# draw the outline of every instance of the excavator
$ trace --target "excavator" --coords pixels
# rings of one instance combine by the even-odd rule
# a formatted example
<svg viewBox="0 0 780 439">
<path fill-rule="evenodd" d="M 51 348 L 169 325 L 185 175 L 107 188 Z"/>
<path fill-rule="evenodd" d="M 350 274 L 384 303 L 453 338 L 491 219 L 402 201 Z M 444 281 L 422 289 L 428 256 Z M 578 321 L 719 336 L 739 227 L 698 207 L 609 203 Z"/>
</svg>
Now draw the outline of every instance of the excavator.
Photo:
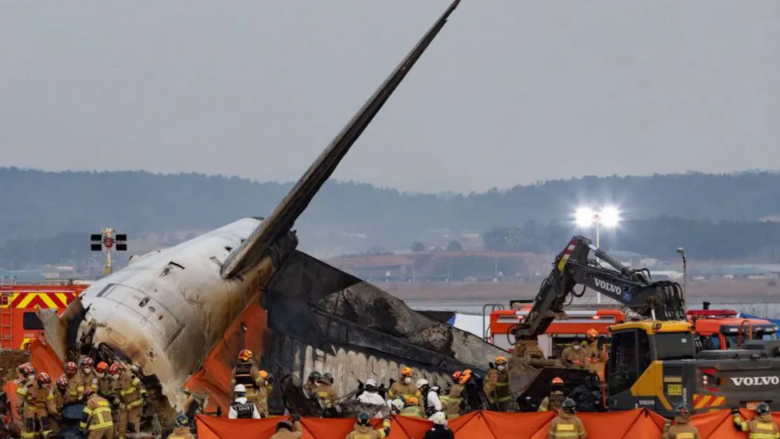
<svg viewBox="0 0 780 439">
<path fill-rule="evenodd" d="M 773 409 L 780 409 L 780 340 L 750 340 L 737 350 L 702 350 L 696 336 L 693 324 L 687 321 L 684 293 L 679 284 L 671 281 L 652 281 L 648 269 L 632 269 L 623 265 L 583 236 L 575 236 L 556 258 L 551 273 L 543 282 L 528 315 L 511 330 L 515 338 L 513 356 L 509 362 L 509 388 L 522 407 L 527 400 L 542 397 L 549 393 L 549 384 L 554 376 L 560 376 L 566 383 L 569 391 L 580 383 L 593 381 L 593 372 L 564 368 L 557 360 L 545 358 L 535 341 L 556 318 L 565 318 L 564 308 L 570 297 L 582 297 L 589 288 L 621 303 L 637 314 L 631 320 L 609 327 L 611 338 L 602 388 L 605 409 L 611 411 L 647 408 L 667 417 L 672 417 L 676 406 L 683 405 L 696 413 L 725 408 L 754 408 L 759 402 L 768 402 Z M 579 292 L 574 291 L 577 285 L 583 286 Z M 592 251 L 596 258 L 588 258 Z"/>
</svg>

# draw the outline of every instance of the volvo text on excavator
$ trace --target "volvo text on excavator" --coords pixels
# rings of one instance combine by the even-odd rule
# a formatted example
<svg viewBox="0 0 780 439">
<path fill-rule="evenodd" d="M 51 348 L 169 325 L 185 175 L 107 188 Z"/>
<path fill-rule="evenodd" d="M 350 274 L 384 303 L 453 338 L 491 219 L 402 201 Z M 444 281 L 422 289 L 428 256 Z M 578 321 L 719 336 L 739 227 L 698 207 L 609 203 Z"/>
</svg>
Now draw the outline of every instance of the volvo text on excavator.
<svg viewBox="0 0 780 439">
<path fill-rule="evenodd" d="M 694 326 L 687 321 L 684 294 L 678 283 L 667 281 L 652 281 L 648 269 L 632 269 L 623 265 L 582 236 L 574 236 L 564 251 L 557 256 L 551 273 L 544 281 L 529 313 L 513 330 L 515 347 L 510 365 L 510 388 L 515 396 L 525 399 L 531 395 L 545 395 L 549 390 L 549 375 L 563 375 L 575 384 L 590 375 L 589 371 L 563 369 L 558 361 L 546 359 L 538 348 L 534 348 L 536 337 L 542 334 L 555 318 L 565 318 L 564 306 L 569 296 L 580 297 L 590 288 L 620 302 L 637 314 L 633 321 L 610 326 L 611 339 L 603 388 L 607 410 L 621 410 L 646 407 L 666 416 L 673 416 L 674 407 L 683 404 L 696 413 L 718 408 L 752 407 L 763 400 L 776 409 L 780 407 L 780 342 L 769 340 L 746 342 L 740 350 L 706 351 L 697 346 Z M 574 291 L 578 284 L 584 287 L 579 293 Z M 597 259 L 588 259 L 592 250 Z M 600 260 L 606 262 L 611 268 L 602 266 Z"/>
</svg>

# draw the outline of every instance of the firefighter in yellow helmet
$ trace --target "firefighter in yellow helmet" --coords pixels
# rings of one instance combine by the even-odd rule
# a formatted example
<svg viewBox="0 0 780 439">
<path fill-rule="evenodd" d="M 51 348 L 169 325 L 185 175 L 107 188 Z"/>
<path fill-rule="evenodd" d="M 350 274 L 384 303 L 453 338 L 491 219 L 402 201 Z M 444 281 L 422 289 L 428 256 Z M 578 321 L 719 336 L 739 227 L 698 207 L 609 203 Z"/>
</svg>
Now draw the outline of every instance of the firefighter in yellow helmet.
<svg viewBox="0 0 780 439">
<path fill-rule="evenodd" d="M 745 422 L 741 417 L 738 409 L 732 409 L 733 420 L 735 428 L 740 431 L 749 433 L 748 439 L 776 439 L 780 438 L 778 427 L 773 420 L 769 405 L 763 401 L 756 408 L 756 413 L 757 417 L 751 421 Z"/>
<path fill-rule="evenodd" d="M 606 359 L 606 351 L 603 342 L 603 338 L 600 338 L 598 332 L 595 328 L 591 328 L 586 332 L 587 340 L 585 348 L 585 364 L 588 369 L 594 372 L 603 380 L 604 367 Z"/>
<path fill-rule="evenodd" d="M 404 399 L 404 407 L 400 411 L 400 416 L 419 418 L 423 418 L 423 414 L 419 398 L 414 396 L 411 396 Z"/>
<path fill-rule="evenodd" d="M 551 383 L 550 395 L 543 399 L 539 407 L 538 411 L 551 411 L 549 410 L 559 411 L 565 398 L 563 390 L 564 390 L 564 382 L 560 377 L 555 377 Z"/>
<path fill-rule="evenodd" d="M 513 409 L 513 399 L 509 387 L 509 377 L 507 367 L 508 360 L 502 356 L 495 357 L 495 364 L 491 364 L 484 384 L 483 389 L 491 405 L 499 411 L 507 412 Z"/>
<path fill-rule="evenodd" d="M 82 416 L 80 424 L 80 429 L 83 437 L 90 439 L 113 439 L 114 427 L 112 420 L 112 415 L 109 402 L 101 396 L 90 386 L 85 389 L 84 394 L 87 400 Z"/>
<path fill-rule="evenodd" d="M 400 381 L 393 383 L 388 392 L 387 399 L 392 400 L 398 398 L 405 400 L 410 397 L 420 398 L 421 393 L 413 381 L 414 371 L 409 367 L 402 367 L 400 370 Z"/>
<path fill-rule="evenodd" d="M 373 429 L 371 425 L 371 416 L 366 412 L 360 412 L 357 417 L 357 420 L 353 431 L 346 436 L 346 439 L 383 439 L 389 437 L 391 425 L 389 418 L 385 418 L 380 429 Z"/>
<path fill-rule="evenodd" d="M 558 416 L 551 422 L 548 434 L 548 439 L 587 439 L 587 432 L 581 420 L 576 415 L 576 404 L 572 399 L 568 398 L 562 403 L 562 408 L 559 412 Z"/>
<path fill-rule="evenodd" d="M 269 392 L 267 388 L 267 373 L 265 378 L 260 375 L 260 370 L 256 367 L 252 361 L 253 353 L 248 349 L 242 349 L 238 355 L 238 362 L 233 371 L 233 376 L 231 382 L 231 388 L 235 388 L 236 384 L 241 384 L 245 386 L 246 390 L 246 398 L 257 406 L 261 412 L 261 398 L 265 395 L 266 415 L 267 418 L 267 397 Z"/>
</svg>

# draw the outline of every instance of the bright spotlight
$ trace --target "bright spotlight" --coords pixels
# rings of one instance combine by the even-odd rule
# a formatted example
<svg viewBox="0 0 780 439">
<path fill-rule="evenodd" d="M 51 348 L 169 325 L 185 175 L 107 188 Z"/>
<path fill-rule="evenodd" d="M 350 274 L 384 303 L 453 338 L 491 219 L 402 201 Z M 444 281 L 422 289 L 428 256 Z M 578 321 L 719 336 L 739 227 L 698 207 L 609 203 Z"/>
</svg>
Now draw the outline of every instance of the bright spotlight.
<svg viewBox="0 0 780 439">
<path fill-rule="evenodd" d="M 591 208 L 587 207 L 582 207 L 576 210 L 575 216 L 576 222 L 579 227 L 585 228 L 590 226 L 595 221 L 595 216 L 594 212 Z"/>
<path fill-rule="evenodd" d="M 617 208 L 612 206 L 603 208 L 599 215 L 600 224 L 608 228 L 617 226 L 617 225 L 620 220 L 619 216 L 619 212 Z"/>
</svg>

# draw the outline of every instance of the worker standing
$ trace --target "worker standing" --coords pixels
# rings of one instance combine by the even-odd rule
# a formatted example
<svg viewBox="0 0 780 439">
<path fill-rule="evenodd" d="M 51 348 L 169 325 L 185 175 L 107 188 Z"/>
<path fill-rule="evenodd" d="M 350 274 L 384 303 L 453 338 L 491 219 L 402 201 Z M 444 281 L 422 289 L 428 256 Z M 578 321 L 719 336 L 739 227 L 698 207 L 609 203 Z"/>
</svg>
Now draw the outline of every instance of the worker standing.
<svg viewBox="0 0 780 439">
<path fill-rule="evenodd" d="M 260 379 L 256 393 L 255 404 L 263 417 L 268 418 L 269 414 L 268 397 L 271 393 L 273 389 L 274 377 L 269 373 L 261 369 L 258 374 Z"/>
<path fill-rule="evenodd" d="M 377 382 L 373 379 L 367 379 L 363 392 L 359 394 L 357 398 L 360 403 L 366 405 L 381 406 L 385 406 L 385 399 L 378 393 Z M 382 410 L 378 410 L 374 417 L 377 418 L 383 418 Z"/>
<path fill-rule="evenodd" d="M 560 377 L 555 377 L 551 383 L 550 395 L 544 398 L 541 403 L 538 410 L 540 412 L 553 410 L 558 411 L 561 409 L 563 401 L 565 400 L 564 389 L 564 382 Z"/>
<path fill-rule="evenodd" d="M 675 413 L 674 424 L 666 422 L 663 433 L 663 439 L 701 439 L 697 428 L 690 424 L 691 419 L 689 410 L 683 405 L 680 405 L 675 408 Z"/>
<path fill-rule="evenodd" d="M 419 379 L 416 384 L 423 397 L 425 417 L 430 417 L 434 414 L 443 410 L 443 407 L 439 396 L 440 388 L 437 386 L 430 386 L 427 380 L 423 379 Z"/>
<path fill-rule="evenodd" d="M 561 360 L 565 366 L 572 368 L 582 369 L 586 368 L 586 359 L 585 352 L 582 348 L 581 344 L 575 341 L 569 347 L 565 348 L 561 355 Z"/>
<path fill-rule="evenodd" d="M 68 382 L 64 377 L 59 379 L 51 391 L 51 398 L 47 398 L 47 408 L 49 415 L 52 431 L 59 431 L 59 422 L 62 412 L 64 406 L 68 396 Z"/>
<path fill-rule="evenodd" d="M 133 433 L 140 431 L 140 420 L 144 402 L 147 392 L 140 380 L 130 371 L 126 369 L 120 362 L 115 362 L 109 367 L 109 372 L 116 377 L 116 390 L 118 394 L 119 404 L 117 433 L 120 439 L 124 439 L 128 432 Z"/>
<path fill-rule="evenodd" d="M 606 359 L 606 351 L 604 345 L 604 337 L 599 337 L 599 333 L 595 328 L 591 328 L 586 332 L 587 340 L 587 345 L 585 350 L 586 362 L 586 367 L 597 374 L 602 381 L 603 381 L 604 368 Z"/>
<path fill-rule="evenodd" d="M 454 439 L 454 432 L 447 427 L 447 421 L 446 416 L 441 412 L 437 412 L 431 418 L 432 423 L 435 425 L 424 434 L 423 439 Z"/>
<path fill-rule="evenodd" d="M 93 391 L 98 392 L 99 385 L 98 383 L 98 379 L 94 372 L 94 360 L 89 357 L 85 357 L 81 363 L 81 368 L 79 372 L 80 379 L 83 384 L 85 388 L 88 387 L 92 388 Z"/>
<path fill-rule="evenodd" d="M 69 404 L 79 402 L 83 396 L 84 386 L 81 376 L 78 372 L 78 368 L 75 362 L 67 362 L 64 368 L 64 373 L 63 377 L 68 381 L 68 395 L 66 404 Z"/>
<path fill-rule="evenodd" d="M 102 397 L 94 390 L 90 387 L 87 387 L 84 392 L 87 403 L 84 409 L 80 425 L 80 429 L 83 437 L 90 439 L 112 439 L 114 434 L 114 428 L 110 406 L 108 401 Z"/>
<path fill-rule="evenodd" d="M 421 394 L 413 382 L 413 377 L 414 373 L 411 367 L 402 367 L 400 370 L 400 381 L 393 383 L 388 392 L 388 400 L 392 400 L 399 397 L 403 400 L 410 397 L 420 398 Z"/>
<path fill-rule="evenodd" d="M 33 366 L 29 363 L 22 365 L 17 368 L 18 375 L 17 382 L 16 408 L 17 414 L 21 417 L 23 416 L 27 395 L 27 390 L 31 384 L 35 382 L 37 372 Z"/>
<path fill-rule="evenodd" d="M 276 429 L 276 433 L 268 439 L 299 439 L 303 437 L 302 427 L 298 417 L 298 415 L 293 415 L 293 420 L 294 424 L 289 421 L 285 420 L 278 423 Z"/>
<path fill-rule="evenodd" d="M 562 408 L 559 412 L 558 416 L 551 422 L 548 434 L 548 439 L 587 439 L 587 432 L 581 420 L 576 415 L 576 404 L 572 399 L 568 398 L 562 403 Z"/>
<path fill-rule="evenodd" d="M 452 376 L 453 380 L 453 384 L 446 395 L 440 398 L 447 419 L 452 419 L 456 418 L 460 415 L 462 399 L 462 393 L 470 377 L 471 376 L 459 371 L 455 371 Z"/>
<path fill-rule="evenodd" d="M 194 435 L 190 432 L 189 423 L 189 419 L 185 414 L 181 413 L 177 417 L 175 421 L 175 427 L 171 434 L 166 439 L 195 439 Z"/>
<path fill-rule="evenodd" d="M 336 405 L 339 398 L 337 393 L 333 387 L 334 378 L 330 373 L 325 372 L 320 380 L 320 384 L 315 388 L 314 392 L 321 402 L 321 405 L 324 411 L 323 414 L 324 417 L 337 417 L 339 410 Z"/>
<path fill-rule="evenodd" d="M 47 407 L 50 405 L 49 401 L 53 399 L 50 388 L 51 380 L 50 376 L 45 372 L 37 375 L 35 381 L 27 385 L 24 389 L 23 417 L 24 421 L 22 438 L 32 438 L 40 434 L 44 438 L 48 436 L 52 431 L 49 421 L 49 415 Z"/>
<path fill-rule="evenodd" d="M 230 419 L 258 419 L 266 417 L 261 415 L 253 401 L 249 401 L 246 397 L 246 387 L 242 384 L 237 384 L 234 389 L 235 401 L 230 407 L 228 417 Z"/>
<path fill-rule="evenodd" d="M 776 439 L 780 438 L 778 427 L 774 422 L 771 413 L 769 405 L 763 401 L 756 408 L 756 418 L 750 421 L 746 422 L 741 418 L 739 409 L 732 409 L 733 420 L 735 428 L 740 431 L 749 433 L 748 439 Z"/>
<path fill-rule="evenodd" d="M 258 408 L 261 405 L 259 400 L 261 387 L 265 386 L 264 380 L 261 376 L 260 371 L 252 361 L 253 353 L 248 349 L 244 349 L 239 352 L 237 364 L 233 371 L 233 377 L 231 383 L 231 387 L 241 383 L 246 389 L 246 398 L 254 403 Z"/>
<path fill-rule="evenodd" d="M 346 436 L 346 439 L 383 439 L 388 437 L 390 433 L 391 425 L 389 418 L 385 418 L 380 429 L 372 429 L 370 421 L 371 421 L 370 415 L 366 412 L 360 412 L 357 417 L 357 420 L 353 431 Z"/>
<path fill-rule="evenodd" d="M 491 405 L 499 411 L 506 412 L 511 410 L 513 405 L 513 399 L 509 389 L 509 379 L 507 367 L 507 359 L 502 356 L 495 357 L 495 368 L 492 363 L 484 384 L 483 389 Z"/>
<path fill-rule="evenodd" d="M 306 397 L 310 399 L 313 394 L 315 388 L 319 385 L 319 381 L 322 376 L 320 372 L 316 371 L 312 371 L 309 375 L 306 383 L 304 384 L 303 389 Z"/>
</svg>

